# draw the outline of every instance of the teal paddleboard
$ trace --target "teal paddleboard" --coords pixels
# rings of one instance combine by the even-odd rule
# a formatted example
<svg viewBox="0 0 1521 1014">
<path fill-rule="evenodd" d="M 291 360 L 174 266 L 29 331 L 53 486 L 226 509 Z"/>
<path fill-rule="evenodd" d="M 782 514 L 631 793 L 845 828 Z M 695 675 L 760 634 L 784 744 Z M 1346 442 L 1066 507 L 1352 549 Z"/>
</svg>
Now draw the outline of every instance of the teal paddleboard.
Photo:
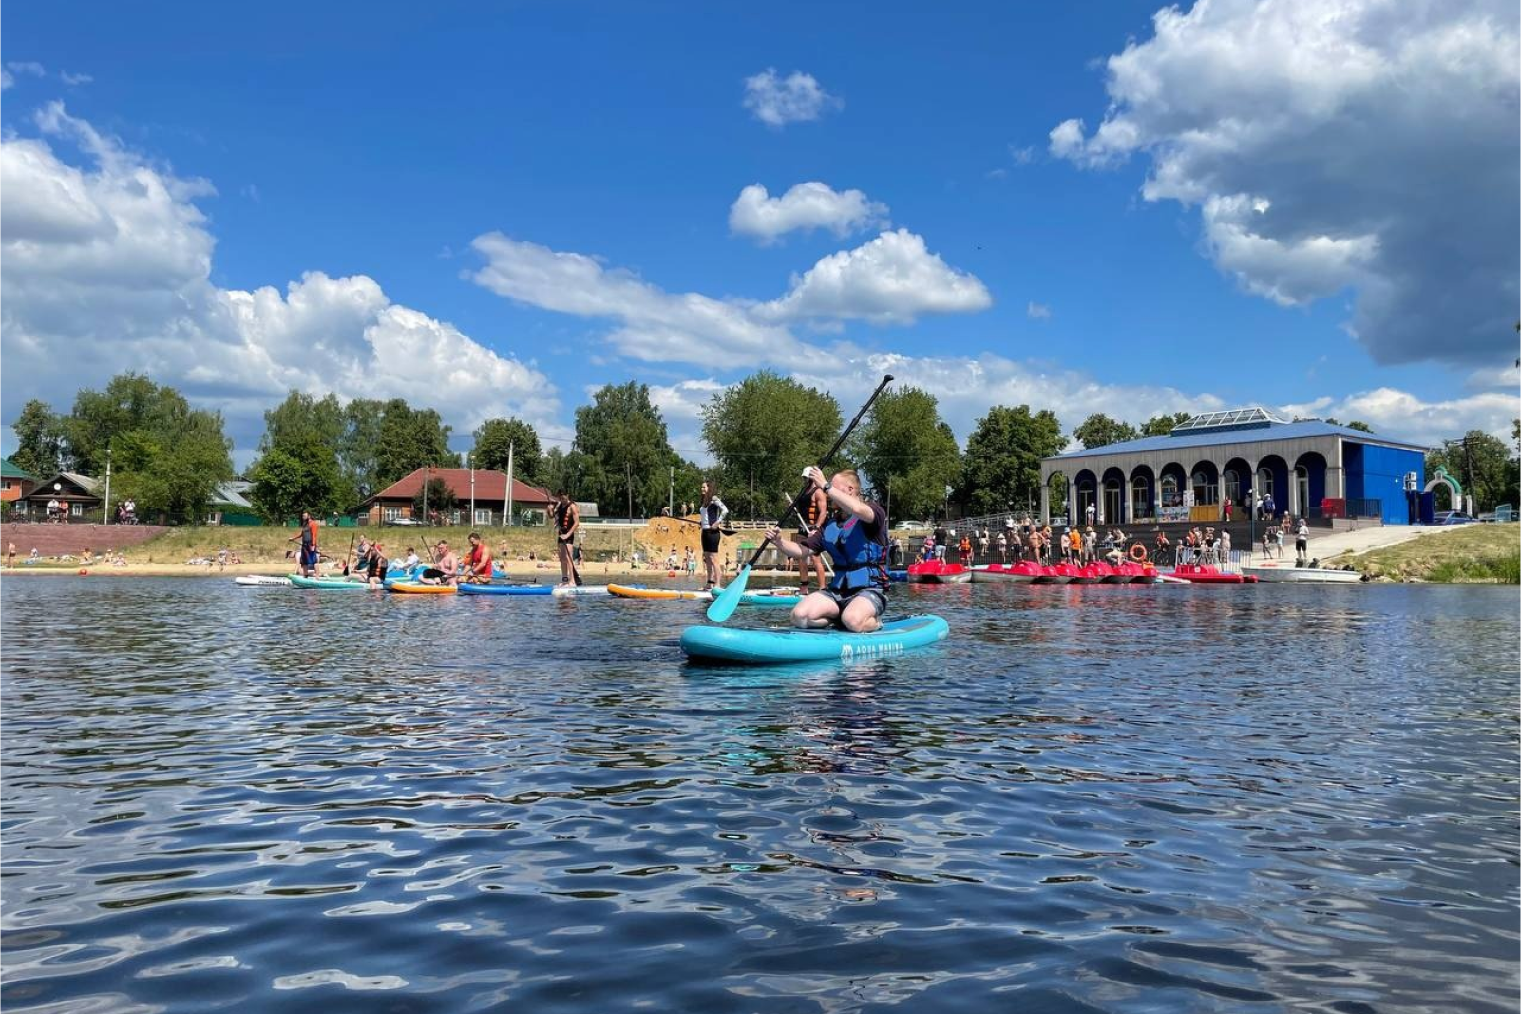
<svg viewBox="0 0 1521 1014">
<path fill-rule="evenodd" d="M 478 595 L 550 595 L 554 589 L 549 585 L 515 585 L 471 584 L 465 583 L 458 586 L 459 594 Z"/>
<path fill-rule="evenodd" d="M 291 574 L 289 580 L 293 587 L 316 590 L 364 590 L 368 588 L 368 584 L 362 581 L 355 581 L 339 578 L 310 578 L 297 574 Z"/>
<path fill-rule="evenodd" d="M 812 631 L 806 630 L 749 629 L 712 625 L 692 626 L 683 631 L 680 641 L 683 651 L 692 659 L 759 665 L 812 661 L 868 659 L 891 656 L 931 644 L 948 636 L 949 628 L 945 620 L 932 614 L 886 622 L 879 630 L 868 634 L 860 634 L 834 629 Z"/>
<path fill-rule="evenodd" d="M 802 600 L 802 596 L 794 594 L 781 594 L 770 592 L 755 592 L 745 591 L 740 598 L 740 605 L 774 608 L 790 608 Z"/>
</svg>

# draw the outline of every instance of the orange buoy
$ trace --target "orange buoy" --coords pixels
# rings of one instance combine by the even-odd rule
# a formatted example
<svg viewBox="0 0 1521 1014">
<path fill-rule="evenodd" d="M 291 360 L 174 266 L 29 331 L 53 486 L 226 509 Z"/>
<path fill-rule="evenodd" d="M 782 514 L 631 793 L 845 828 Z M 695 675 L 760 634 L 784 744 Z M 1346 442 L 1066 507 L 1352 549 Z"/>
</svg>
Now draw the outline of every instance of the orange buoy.
<svg viewBox="0 0 1521 1014">
<path fill-rule="evenodd" d="M 85 576 L 88 574 L 88 570 L 85 568 L 80 568 L 78 571 L 79 576 Z"/>
</svg>

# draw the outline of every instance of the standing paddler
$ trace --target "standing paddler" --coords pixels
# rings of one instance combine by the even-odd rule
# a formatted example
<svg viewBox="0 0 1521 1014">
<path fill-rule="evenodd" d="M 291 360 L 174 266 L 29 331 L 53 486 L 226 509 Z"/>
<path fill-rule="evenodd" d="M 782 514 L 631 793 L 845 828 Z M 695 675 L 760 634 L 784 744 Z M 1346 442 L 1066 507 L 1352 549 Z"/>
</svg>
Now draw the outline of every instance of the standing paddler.
<svg viewBox="0 0 1521 1014">
<path fill-rule="evenodd" d="M 316 576 L 316 570 L 318 563 L 317 532 L 318 524 L 308 511 L 302 511 L 300 517 L 300 529 L 297 535 L 291 537 L 287 541 L 300 541 L 300 553 L 298 563 L 298 568 L 304 577 L 312 578 Z"/>
<path fill-rule="evenodd" d="M 729 512 L 717 493 L 716 484 L 706 479 L 701 485 L 701 503 L 699 513 L 701 547 L 705 577 L 704 592 L 713 589 L 719 582 L 718 554 L 721 542 L 721 527 Z"/>
<path fill-rule="evenodd" d="M 803 474 L 826 494 L 831 508 L 824 523 L 809 536 L 804 546 L 785 538 L 774 525 L 766 534 L 784 555 L 798 560 L 808 553 L 829 553 L 835 574 L 826 587 L 805 597 L 792 611 L 793 624 L 805 628 L 821 628 L 836 624 L 851 632 L 868 633 L 881 627 L 880 617 L 885 609 L 889 579 L 886 568 L 888 544 L 886 512 L 880 503 L 861 498 L 857 473 L 852 470 L 841 470 L 828 480 L 817 466 L 812 466 Z"/>
<path fill-rule="evenodd" d="M 562 576 L 561 587 L 583 584 L 574 563 L 574 548 L 575 538 L 579 528 L 579 511 L 569 494 L 562 491 L 553 509 L 557 536 L 557 547 Z"/>
</svg>

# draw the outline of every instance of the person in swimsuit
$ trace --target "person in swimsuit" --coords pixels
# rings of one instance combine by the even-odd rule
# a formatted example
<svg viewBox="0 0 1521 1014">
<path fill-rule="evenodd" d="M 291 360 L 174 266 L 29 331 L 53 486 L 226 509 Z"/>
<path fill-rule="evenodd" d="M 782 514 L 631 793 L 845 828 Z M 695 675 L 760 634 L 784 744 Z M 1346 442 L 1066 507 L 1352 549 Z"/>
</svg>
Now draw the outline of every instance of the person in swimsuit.
<svg viewBox="0 0 1521 1014">
<path fill-rule="evenodd" d="M 701 486 L 701 502 L 699 508 L 700 535 L 705 582 L 703 590 L 710 590 L 718 584 L 720 577 L 718 559 L 721 541 L 721 528 L 729 513 L 727 508 L 718 495 L 715 483 L 706 479 Z"/>
<path fill-rule="evenodd" d="M 829 508 L 828 498 L 821 488 L 815 486 L 808 497 L 807 505 L 803 511 L 804 529 L 799 532 L 799 544 L 806 548 L 807 540 L 827 519 Z M 800 574 L 799 591 L 805 596 L 810 593 L 810 578 L 817 578 L 817 588 L 825 588 L 827 579 L 822 555 L 809 553 L 798 561 Z"/>
<path fill-rule="evenodd" d="M 433 554 L 434 565 L 424 570 L 419 583 L 434 585 L 445 584 L 456 584 L 459 577 L 459 560 L 449 547 L 446 540 L 441 540 L 435 545 Z"/>
<path fill-rule="evenodd" d="M 368 546 L 366 577 L 366 583 L 372 588 L 378 588 L 383 587 L 389 568 L 389 558 L 384 554 L 382 544 L 377 541 Z"/>
<path fill-rule="evenodd" d="M 781 535 L 777 527 L 771 527 L 766 534 L 784 555 L 799 560 L 806 552 L 830 554 L 835 574 L 826 588 L 807 596 L 792 609 L 792 623 L 801 628 L 822 628 L 836 624 L 851 632 L 868 633 L 881 627 L 880 615 L 885 611 L 889 580 L 885 564 L 888 544 L 886 512 L 878 502 L 860 499 L 858 474 L 851 470 L 842 470 L 826 481 L 823 472 L 815 465 L 807 470 L 808 478 L 826 493 L 832 508 L 824 524 L 809 536 L 807 548 Z"/>
<path fill-rule="evenodd" d="M 561 586 L 581 585 L 582 581 L 575 567 L 573 551 L 576 535 L 579 529 L 579 511 L 567 492 L 561 492 L 557 502 L 552 509 L 557 535 L 557 549 L 562 575 Z"/>
</svg>

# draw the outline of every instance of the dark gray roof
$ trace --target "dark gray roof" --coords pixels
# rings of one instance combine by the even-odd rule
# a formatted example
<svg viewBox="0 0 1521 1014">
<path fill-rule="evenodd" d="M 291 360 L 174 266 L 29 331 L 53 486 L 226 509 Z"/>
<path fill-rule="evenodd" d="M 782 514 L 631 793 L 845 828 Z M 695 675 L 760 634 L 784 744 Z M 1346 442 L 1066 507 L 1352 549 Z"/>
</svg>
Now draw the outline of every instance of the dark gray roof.
<svg viewBox="0 0 1521 1014">
<path fill-rule="evenodd" d="M 1044 459 L 1048 461 L 1136 453 L 1167 452 L 1189 448 L 1214 447 L 1252 442 L 1338 436 L 1369 444 L 1421 451 L 1426 450 L 1422 446 L 1391 440 L 1372 434 L 1317 420 L 1182 432 L 1121 442 L 1091 449 L 1084 449 Z"/>
</svg>

